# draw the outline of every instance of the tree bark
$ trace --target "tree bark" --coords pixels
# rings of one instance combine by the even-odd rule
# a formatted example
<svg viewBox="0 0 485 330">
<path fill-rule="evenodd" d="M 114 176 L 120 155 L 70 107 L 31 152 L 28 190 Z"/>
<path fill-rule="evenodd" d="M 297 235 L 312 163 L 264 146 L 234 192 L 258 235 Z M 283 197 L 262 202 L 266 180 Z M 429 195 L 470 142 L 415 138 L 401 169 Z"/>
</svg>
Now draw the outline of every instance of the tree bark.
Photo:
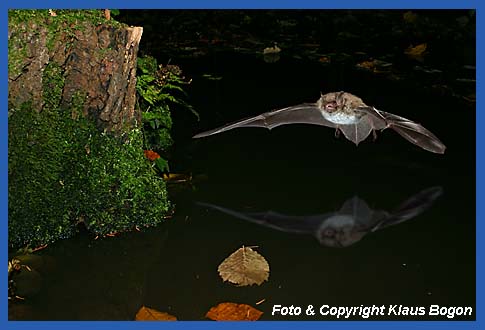
<svg viewBox="0 0 485 330">
<path fill-rule="evenodd" d="M 9 48 L 20 50 L 23 55 L 19 58 L 9 58 L 9 107 L 17 107 L 26 102 L 30 102 L 33 109 L 40 112 L 50 103 L 66 109 L 72 108 L 72 116 L 76 117 L 81 109 L 84 116 L 94 119 L 98 128 L 103 131 L 118 133 L 131 128 L 141 121 L 141 114 L 135 111 L 136 93 L 136 69 L 137 53 L 143 29 L 139 27 L 114 26 L 109 20 L 104 24 L 96 24 L 88 20 L 74 23 L 67 21 L 61 23 L 55 22 L 57 28 L 51 29 L 54 20 L 63 20 L 63 14 L 45 20 L 45 24 L 41 24 L 37 21 L 20 23 L 19 26 L 9 26 Z M 63 81 L 55 82 L 46 81 L 45 70 L 50 63 L 58 67 Z M 59 99 L 51 100 L 51 89 L 60 88 Z"/>
</svg>

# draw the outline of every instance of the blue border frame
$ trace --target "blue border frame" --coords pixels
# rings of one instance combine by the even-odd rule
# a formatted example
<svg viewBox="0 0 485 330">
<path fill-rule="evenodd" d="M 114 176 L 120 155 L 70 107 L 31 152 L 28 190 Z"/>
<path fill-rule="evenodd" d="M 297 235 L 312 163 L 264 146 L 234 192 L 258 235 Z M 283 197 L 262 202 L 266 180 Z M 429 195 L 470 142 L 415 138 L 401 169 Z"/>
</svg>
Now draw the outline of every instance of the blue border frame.
<svg viewBox="0 0 485 330">
<path fill-rule="evenodd" d="M 478 202 L 485 194 L 483 184 L 484 172 L 477 169 L 484 169 L 483 146 L 485 131 L 479 129 L 485 122 L 485 114 L 477 109 L 476 122 L 477 141 L 476 148 L 477 207 L 476 211 L 477 227 L 476 276 L 477 280 L 476 289 L 477 294 L 476 311 L 477 321 L 464 322 L 434 321 L 329 321 L 296 322 L 272 321 L 247 323 L 243 322 L 208 322 L 204 321 L 176 322 L 40 322 L 8 321 L 7 298 L 7 271 L 0 272 L 0 306 L 0 328 L 5 329 L 74 329 L 87 327 L 94 329 L 116 328 L 121 329 L 161 329 L 181 329 L 220 328 L 241 329 L 251 327 L 256 329 L 279 328 L 324 328 L 353 329 L 357 328 L 372 329 L 404 329 L 425 327 L 429 329 L 478 329 L 485 325 L 483 318 L 483 296 L 477 293 L 484 291 L 483 281 L 478 280 L 484 278 L 483 266 L 484 256 L 483 252 L 484 242 L 479 239 L 479 234 L 484 232 L 484 225 L 480 220 L 484 220 L 485 204 Z M 285 9 L 310 8 L 331 9 L 476 9 L 477 42 L 477 96 L 476 109 L 480 108 L 484 91 L 481 81 L 484 71 L 479 59 L 484 56 L 485 37 L 484 22 L 485 16 L 481 10 L 485 10 L 484 1 L 480 0 L 354 0 L 316 1 L 306 0 L 202 0 L 178 0 L 153 2 L 148 0 L 129 1 L 123 0 L 115 1 L 71 0 L 73 1 L 45 0 L 40 3 L 34 0 L 10 1 L 3 0 L 0 4 L 0 17 L 2 42 L 0 46 L 3 64 L 0 68 L 1 75 L 7 83 L 7 13 L 9 8 L 25 9 L 42 8 L 114 8 L 133 9 L 147 8 L 214 9 L 245 8 L 264 9 L 272 8 Z M 0 148 L 3 156 L 0 165 L 1 169 L 0 200 L 3 221 L 0 226 L 0 231 L 4 239 L 0 251 L 4 266 L 7 262 L 8 256 L 7 246 L 8 220 L 8 195 L 7 182 L 8 178 L 7 141 L 7 105 L 8 89 L 6 83 L 1 85 L 3 110 L 1 114 L 0 127 Z"/>
</svg>

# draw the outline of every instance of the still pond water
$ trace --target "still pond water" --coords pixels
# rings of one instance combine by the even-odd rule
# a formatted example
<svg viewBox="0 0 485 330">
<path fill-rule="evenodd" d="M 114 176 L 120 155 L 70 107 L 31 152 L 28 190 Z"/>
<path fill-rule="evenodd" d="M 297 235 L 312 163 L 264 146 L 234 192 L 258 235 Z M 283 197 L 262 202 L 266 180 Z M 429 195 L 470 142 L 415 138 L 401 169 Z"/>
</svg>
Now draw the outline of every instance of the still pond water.
<svg viewBox="0 0 485 330">
<path fill-rule="evenodd" d="M 174 114 L 175 147 L 172 162 L 172 171 L 190 171 L 206 178 L 194 182 L 192 187 L 172 186 L 172 199 L 176 205 L 174 217 L 161 227 L 99 240 L 83 235 L 54 244 L 39 253 L 42 265 L 35 293 L 13 311 L 15 319 L 60 320 L 132 320 L 142 305 L 173 314 L 181 320 L 203 320 L 208 309 L 222 302 L 246 303 L 263 311 L 262 320 L 336 320 L 334 316 L 271 316 L 273 305 L 292 306 L 342 306 L 401 305 L 411 307 L 437 305 L 446 306 L 475 306 L 475 109 L 454 99 L 428 95 L 409 83 L 390 82 L 341 66 L 324 66 L 283 57 L 277 63 L 266 63 L 260 58 L 231 54 L 176 61 L 193 80 L 189 90 L 190 102 L 202 117 L 198 123 L 187 113 Z M 332 129 L 319 126 L 295 125 L 279 127 L 271 131 L 254 128 L 240 129 L 198 140 L 190 139 L 193 134 L 222 125 L 227 122 L 278 108 L 317 100 L 320 93 L 341 90 L 351 92 L 377 108 L 418 121 L 438 136 L 448 147 L 444 155 L 432 154 L 412 145 L 390 130 L 379 133 L 375 142 L 370 138 L 357 147 L 342 137 L 336 138 Z M 222 282 L 217 272 L 218 265 L 242 245 L 254 247 L 270 264 L 269 280 L 260 286 L 238 287 Z M 375 319 L 447 319 L 427 316 L 410 317 L 390 315 Z M 222 80 L 206 79 L 207 73 Z"/>
</svg>

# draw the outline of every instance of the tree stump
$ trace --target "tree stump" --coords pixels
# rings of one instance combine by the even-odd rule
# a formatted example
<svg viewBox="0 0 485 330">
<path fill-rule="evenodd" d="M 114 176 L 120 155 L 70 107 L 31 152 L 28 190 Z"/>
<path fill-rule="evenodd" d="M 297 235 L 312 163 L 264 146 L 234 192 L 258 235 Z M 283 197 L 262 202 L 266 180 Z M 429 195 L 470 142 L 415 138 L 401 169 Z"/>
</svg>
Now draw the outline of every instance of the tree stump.
<svg viewBox="0 0 485 330">
<path fill-rule="evenodd" d="M 103 14 L 101 10 L 96 20 L 75 18 L 63 13 L 37 20 L 9 22 L 9 55 L 13 55 L 13 49 L 20 49 L 23 56 L 9 56 L 9 106 L 17 107 L 26 102 L 31 102 L 32 108 L 40 112 L 45 106 L 69 108 L 74 103 L 82 103 L 82 114 L 95 120 L 100 130 L 116 133 L 130 128 L 140 122 L 141 114 L 135 111 L 136 64 L 138 47 L 143 31 L 143 27 L 128 27 L 108 20 L 102 21 Z M 58 80 L 46 82 L 46 70 L 50 66 L 56 68 Z M 75 117 L 80 114 L 73 112 L 71 116 Z M 55 90 L 59 92 L 55 95 L 51 95 Z"/>
<path fill-rule="evenodd" d="M 95 235 L 106 235 L 160 224 L 171 210 L 164 181 L 155 172 L 143 152 L 144 145 L 140 110 L 135 109 L 137 53 L 142 33 L 142 27 L 130 27 L 106 18 L 102 10 L 15 10 L 9 12 L 8 50 L 9 108 L 8 154 L 9 196 L 9 245 L 13 247 L 41 245 L 74 235 L 82 225 Z"/>
</svg>

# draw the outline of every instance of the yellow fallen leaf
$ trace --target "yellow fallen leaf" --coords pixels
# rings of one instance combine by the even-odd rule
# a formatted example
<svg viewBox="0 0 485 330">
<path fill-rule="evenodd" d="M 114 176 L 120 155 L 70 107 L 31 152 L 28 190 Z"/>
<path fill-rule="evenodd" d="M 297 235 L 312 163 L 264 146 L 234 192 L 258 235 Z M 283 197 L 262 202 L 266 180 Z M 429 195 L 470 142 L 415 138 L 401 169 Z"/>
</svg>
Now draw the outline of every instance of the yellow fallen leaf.
<svg viewBox="0 0 485 330">
<path fill-rule="evenodd" d="M 163 174 L 163 179 L 167 182 L 175 183 L 182 182 L 187 182 L 192 180 L 192 175 L 190 174 L 181 174 L 171 173 L 169 174 Z"/>
<path fill-rule="evenodd" d="M 245 247 L 243 246 L 228 257 L 219 265 L 218 270 L 219 274 L 224 281 L 228 281 L 241 286 L 245 286 L 255 284 L 259 285 L 268 280 L 269 276 L 269 265 L 264 257 L 249 247 Z"/>
<path fill-rule="evenodd" d="M 263 313 L 249 305 L 245 304 L 239 304 L 235 303 L 225 302 L 226 303 L 221 303 L 214 307 L 213 307 L 207 312 L 206 317 L 213 320 L 218 321 L 255 321 L 259 319 Z"/>
<path fill-rule="evenodd" d="M 279 48 L 276 44 L 272 47 L 268 47 L 263 50 L 263 54 L 272 54 L 279 53 L 281 52 L 281 48 Z"/>
<path fill-rule="evenodd" d="M 415 23 L 417 19 L 417 14 L 416 14 L 411 11 L 408 11 L 404 13 L 403 16 L 404 21 L 406 21 L 408 23 Z"/>
<path fill-rule="evenodd" d="M 425 43 L 423 43 L 413 47 L 412 46 L 408 47 L 405 51 L 405 54 L 411 57 L 415 58 L 419 58 L 423 56 L 427 48 L 427 44 Z"/>
<path fill-rule="evenodd" d="M 167 313 L 158 311 L 154 309 L 143 306 L 142 306 L 138 312 L 137 313 L 135 319 L 137 321 L 176 321 L 177 319 L 176 317 Z"/>
<path fill-rule="evenodd" d="M 376 64 L 374 60 L 370 60 L 372 61 L 364 61 L 360 63 L 357 64 L 357 68 L 358 67 L 370 70 L 374 69 L 375 65 Z"/>
</svg>

